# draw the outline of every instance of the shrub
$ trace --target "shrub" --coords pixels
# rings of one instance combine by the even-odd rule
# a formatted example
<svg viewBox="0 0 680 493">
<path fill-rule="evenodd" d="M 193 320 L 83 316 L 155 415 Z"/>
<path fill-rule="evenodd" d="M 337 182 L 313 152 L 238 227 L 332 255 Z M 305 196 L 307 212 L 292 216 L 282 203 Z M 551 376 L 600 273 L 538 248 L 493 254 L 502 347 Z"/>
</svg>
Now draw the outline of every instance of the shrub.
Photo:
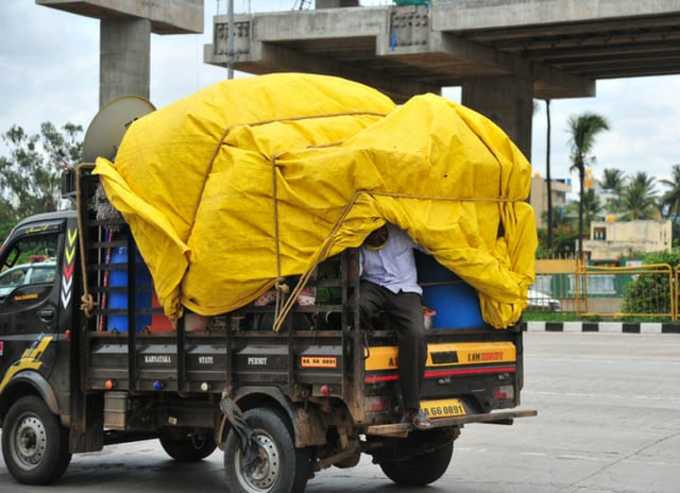
<svg viewBox="0 0 680 493">
<path fill-rule="evenodd" d="M 627 313 L 639 314 L 654 313 L 671 313 L 671 288 L 668 275 L 663 272 L 634 275 L 634 281 L 629 283 L 624 292 L 624 298 L 623 311 Z M 643 259 L 643 265 L 660 264 L 669 264 L 675 269 L 680 263 L 680 250 L 674 250 L 670 252 L 656 252 L 645 255 Z"/>
</svg>

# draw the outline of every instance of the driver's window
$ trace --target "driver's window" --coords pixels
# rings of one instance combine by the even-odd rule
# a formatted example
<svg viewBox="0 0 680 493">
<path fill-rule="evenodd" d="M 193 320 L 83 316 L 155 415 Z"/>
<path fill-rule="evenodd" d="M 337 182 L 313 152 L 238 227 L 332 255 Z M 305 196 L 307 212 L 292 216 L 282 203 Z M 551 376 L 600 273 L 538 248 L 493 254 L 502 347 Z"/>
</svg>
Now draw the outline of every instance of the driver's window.
<svg viewBox="0 0 680 493">
<path fill-rule="evenodd" d="M 1 260 L 2 264 L 0 268 L 0 301 L 18 289 L 33 286 L 43 286 L 52 285 L 56 280 L 58 235 L 52 234 L 33 235 L 24 237 L 13 243 Z"/>
</svg>

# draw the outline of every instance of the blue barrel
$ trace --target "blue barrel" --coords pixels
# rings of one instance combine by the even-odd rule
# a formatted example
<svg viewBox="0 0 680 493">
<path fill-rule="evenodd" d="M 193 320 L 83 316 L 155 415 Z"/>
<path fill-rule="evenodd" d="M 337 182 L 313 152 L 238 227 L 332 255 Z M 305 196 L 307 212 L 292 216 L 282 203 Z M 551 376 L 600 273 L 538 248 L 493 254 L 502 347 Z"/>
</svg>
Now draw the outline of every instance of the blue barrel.
<svg viewBox="0 0 680 493">
<path fill-rule="evenodd" d="M 483 328 L 485 324 L 482 318 L 478 295 L 475 289 L 463 281 L 452 272 L 440 264 L 431 256 L 416 252 L 416 260 L 419 282 L 423 289 L 423 304 L 437 312 L 432 321 L 432 329 L 462 329 Z"/>
<path fill-rule="evenodd" d="M 462 281 L 452 283 L 423 287 L 423 304 L 437 311 L 433 319 L 432 328 L 437 329 L 468 329 L 484 327 L 478 296 L 476 291 L 470 286 Z"/>
<path fill-rule="evenodd" d="M 151 324 L 152 281 L 150 273 L 136 248 L 133 253 L 135 258 L 135 286 L 136 292 L 135 296 L 136 312 L 143 311 L 148 313 L 137 313 L 135 319 L 137 334 Z M 107 331 L 124 333 L 128 333 L 128 314 L 116 314 L 107 317 Z M 128 295 L 127 290 L 109 292 L 107 309 L 128 309 Z M 109 277 L 109 287 L 119 288 L 128 286 L 128 275 L 127 270 L 111 270 Z M 110 264 L 126 264 L 128 260 L 128 251 L 127 247 L 114 248 Z"/>
</svg>

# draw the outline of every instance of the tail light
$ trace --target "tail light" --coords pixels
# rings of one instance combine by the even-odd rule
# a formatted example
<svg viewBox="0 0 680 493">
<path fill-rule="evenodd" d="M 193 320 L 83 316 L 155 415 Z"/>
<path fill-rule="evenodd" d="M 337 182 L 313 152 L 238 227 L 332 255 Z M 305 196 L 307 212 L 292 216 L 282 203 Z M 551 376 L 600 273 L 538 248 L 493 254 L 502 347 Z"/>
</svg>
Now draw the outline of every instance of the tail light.
<svg viewBox="0 0 680 493">
<path fill-rule="evenodd" d="M 514 400 L 514 387 L 511 385 L 505 385 L 496 388 L 494 392 L 494 398 L 499 401 L 504 400 Z"/>
<path fill-rule="evenodd" d="M 390 409 L 390 400 L 386 398 L 382 397 L 367 397 L 365 400 L 365 408 L 367 412 L 376 413 L 384 412 Z"/>
</svg>

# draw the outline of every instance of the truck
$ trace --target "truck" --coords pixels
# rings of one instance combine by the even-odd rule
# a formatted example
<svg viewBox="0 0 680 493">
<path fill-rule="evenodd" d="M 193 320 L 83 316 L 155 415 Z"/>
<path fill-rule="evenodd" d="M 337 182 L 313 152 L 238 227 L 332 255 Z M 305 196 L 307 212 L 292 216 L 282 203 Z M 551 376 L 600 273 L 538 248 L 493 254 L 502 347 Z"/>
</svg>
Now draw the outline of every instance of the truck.
<svg viewBox="0 0 680 493">
<path fill-rule="evenodd" d="M 0 413 L 3 457 L 11 476 L 20 483 L 42 485 L 56 481 L 65 473 L 73 454 L 97 451 L 108 445 L 157 439 L 170 457 L 182 463 L 202 460 L 219 448 L 223 454 L 228 491 L 254 493 L 302 492 L 313 475 L 328 467 L 351 468 L 367 453 L 394 483 L 413 486 L 433 483 L 447 471 L 456 441 L 465 425 L 474 423 L 510 425 L 515 419 L 536 415 L 536 411 L 518 409 L 524 381 L 523 333 L 519 324 L 498 331 L 482 321 L 460 327 L 434 326 L 427 330 L 428 357 L 420 405 L 433 422 L 432 430 L 420 431 L 400 419 L 397 341 L 387 316 L 382 327 L 363 331 L 359 313 L 361 290 L 358 250 L 351 248 L 323 261 L 308 284 L 316 293 L 312 303 L 295 304 L 280 330 L 272 331 L 273 305 L 251 303 L 235 311 L 205 318 L 186 313 L 174 323 L 164 318 L 131 231 L 122 218 L 100 219 L 92 206 L 100 182 L 92 163 L 83 163 L 64 175 L 64 194 L 75 198 L 74 209 L 27 217 L 14 228 L 0 249 L 1 271 L 26 271 L 36 258 L 45 275 L 18 280 L 19 275 L 7 276 L 0 305 Z M 418 254 L 420 282 L 426 289 L 455 285 L 471 294 L 466 301 L 476 312 L 474 291 L 426 254 Z"/>
</svg>

